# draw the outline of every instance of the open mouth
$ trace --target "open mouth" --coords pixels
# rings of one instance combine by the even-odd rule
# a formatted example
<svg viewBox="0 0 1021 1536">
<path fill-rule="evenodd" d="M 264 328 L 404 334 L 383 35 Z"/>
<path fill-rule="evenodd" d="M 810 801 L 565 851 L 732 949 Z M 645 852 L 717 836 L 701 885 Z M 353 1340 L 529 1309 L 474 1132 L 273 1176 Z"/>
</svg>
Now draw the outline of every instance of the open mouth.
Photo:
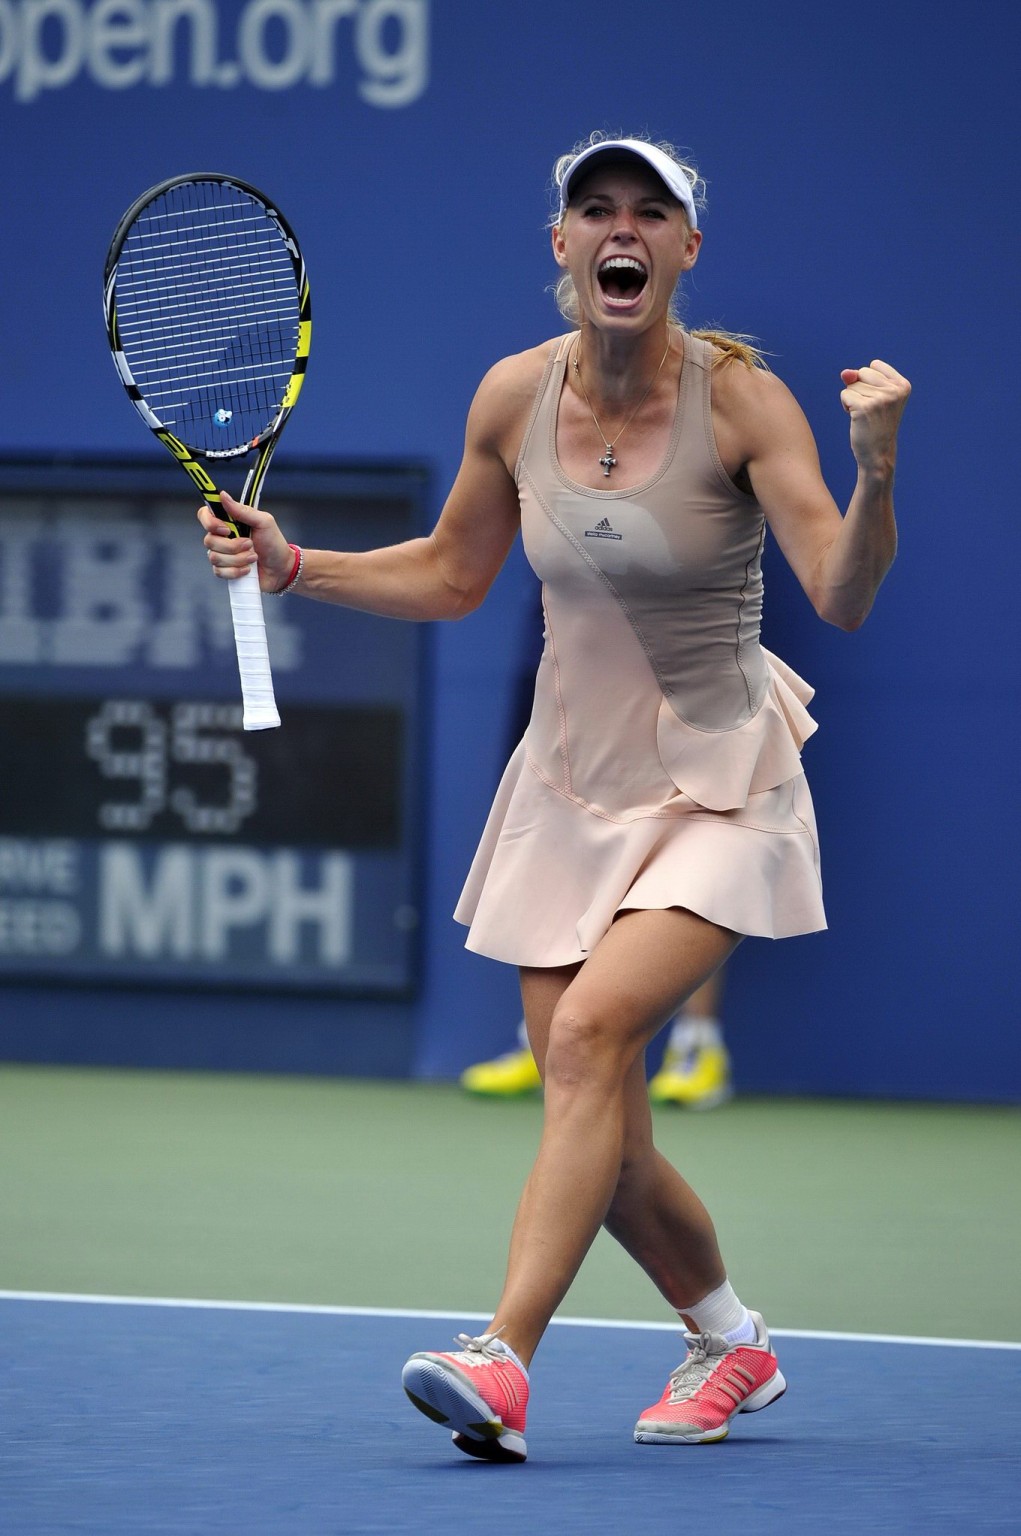
<svg viewBox="0 0 1021 1536">
<path fill-rule="evenodd" d="M 630 304 L 639 297 L 648 281 L 648 273 L 643 263 L 634 257 L 616 256 L 607 259 L 600 265 L 597 275 L 600 288 L 604 296 L 611 304 Z"/>
</svg>

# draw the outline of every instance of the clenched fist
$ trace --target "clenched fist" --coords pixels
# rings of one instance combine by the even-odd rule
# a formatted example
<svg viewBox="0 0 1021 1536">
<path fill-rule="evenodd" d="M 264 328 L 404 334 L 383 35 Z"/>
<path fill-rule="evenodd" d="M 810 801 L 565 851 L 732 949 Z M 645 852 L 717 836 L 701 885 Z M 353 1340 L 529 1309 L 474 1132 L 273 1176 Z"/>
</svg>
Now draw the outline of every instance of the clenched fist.
<svg viewBox="0 0 1021 1536">
<path fill-rule="evenodd" d="M 858 369 L 846 369 L 841 372 L 844 388 L 841 393 L 841 402 L 851 418 L 851 448 L 861 469 L 891 472 L 895 458 L 897 430 L 911 389 L 910 383 L 890 365 L 875 358 L 869 365 Z"/>
</svg>

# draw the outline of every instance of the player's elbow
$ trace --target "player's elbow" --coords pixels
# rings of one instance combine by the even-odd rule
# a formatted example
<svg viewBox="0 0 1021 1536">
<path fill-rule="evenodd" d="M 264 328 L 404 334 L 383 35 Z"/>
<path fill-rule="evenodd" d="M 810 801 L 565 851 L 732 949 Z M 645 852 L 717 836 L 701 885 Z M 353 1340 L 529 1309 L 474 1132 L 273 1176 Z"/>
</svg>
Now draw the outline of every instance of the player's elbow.
<svg viewBox="0 0 1021 1536">
<path fill-rule="evenodd" d="M 819 618 L 850 634 L 860 629 L 871 612 L 879 589 L 892 561 L 892 554 L 888 557 L 860 567 L 849 573 L 843 571 L 839 576 L 821 574 L 809 594 Z"/>
<path fill-rule="evenodd" d="M 828 621 L 846 633 L 853 633 L 859 630 L 865 622 L 869 609 L 863 612 L 833 617 Z"/>
<path fill-rule="evenodd" d="M 437 559 L 435 563 L 433 589 L 436 607 L 434 616 L 443 620 L 456 621 L 464 618 L 475 612 L 485 599 L 490 583 L 480 579 L 476 572 Z"/>
<path fill-rule="evenodd" d="M 475 612 L 481 605 L 486 594 L 484 590 L 479 592 L 454 590 L 448 589 L 445 598 L 444 610 L 440 616 L 445 620 L 456 621 L 466 618 Z"/>
<path fill-rule="evenodd" d="M 459 561 L 441 553 L 434 537 L 431 541 L 434 582 L 438 608 L 435 617 L 452 621 L 463 619 L 476 611 L 482 604 L 492 584 L 492 579 L 470 563 Z"/>
<path fill-rule="evenodd" d="M 846 632 L 852 632 L 860 628 L 869 611 L 854 594 L 846 589 L 823 587 L 809 594 L 812 605 L 818 617 L 826 623 Z"/>
<path fill-rule="evenodd" d="M 820 595 L 813 604 L 818 615 L 823 621 L 847 633 L 852 633 L 860 629 L 871 611 L 874 593 L 867 598 L 842 590 Z"/>
</svg>

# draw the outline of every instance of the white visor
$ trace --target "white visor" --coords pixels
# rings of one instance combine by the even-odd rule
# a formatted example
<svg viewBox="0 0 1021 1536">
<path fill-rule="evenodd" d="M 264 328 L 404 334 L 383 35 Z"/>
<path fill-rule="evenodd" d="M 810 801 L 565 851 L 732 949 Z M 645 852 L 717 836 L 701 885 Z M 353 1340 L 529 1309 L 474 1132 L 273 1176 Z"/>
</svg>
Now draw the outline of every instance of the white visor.
<svg viewBox="0 0 1021 1536">
<path fill-rule="evenodd" d="M 641 140 L 629 139 L 601 141 L 582 151 L 573 161 L 560 187 L 560 220 L 564 215 L 570 198 L 572 186 L 576 184 L 579 171 L 596 157 L 618 158 L 623 155 L 632 155 L 644 161 L 663 182 L 670 193 L 684 207 L 689 225 L 693 229 L 697 228 L 697 218 L 691 184 L 672 158 L 654 145 Z"/>
</svg>

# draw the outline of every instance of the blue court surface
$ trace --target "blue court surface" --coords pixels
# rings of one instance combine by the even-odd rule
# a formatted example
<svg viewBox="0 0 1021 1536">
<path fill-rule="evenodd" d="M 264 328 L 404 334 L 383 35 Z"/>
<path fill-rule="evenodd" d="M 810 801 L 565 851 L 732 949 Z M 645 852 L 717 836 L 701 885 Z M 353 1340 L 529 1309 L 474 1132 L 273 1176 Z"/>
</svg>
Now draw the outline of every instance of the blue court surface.
<svg viewBox="0 0 1021 1536">
<path fill-rule="evenodd" d="M 776 1344 L 790 1385 L 785 1398 L 762 1413 L 738 1418 L 727 1441 L 704 1447 L 637 1447 L 630 1436 L 637 1413 L 656 1398 L 683 1351 L 678 1334 L 651 1325 L 554 1323 L 536 1360 L 528 1428 L 529 1460 L 523 1467 L 483 1464 L 454 1453 L 445 1432 L 412 1409 L 398 1385 L 402 1360 L 416 1348 L 450 1348 L 452 1335 L 476 1318 L 214 1304 L 0 1296 L 2 1455 L 0 1466 L 0 1528 L 5 1536 L 136 1533 L 326 1536 L 338 1533 L 617 1533 L 713 1532 L 714 1536 L 854 1533 L 970 1533 L 1020 1531 L 1021 1351 L 1018 1347 L 778 1333 Z"/>
</svg>

